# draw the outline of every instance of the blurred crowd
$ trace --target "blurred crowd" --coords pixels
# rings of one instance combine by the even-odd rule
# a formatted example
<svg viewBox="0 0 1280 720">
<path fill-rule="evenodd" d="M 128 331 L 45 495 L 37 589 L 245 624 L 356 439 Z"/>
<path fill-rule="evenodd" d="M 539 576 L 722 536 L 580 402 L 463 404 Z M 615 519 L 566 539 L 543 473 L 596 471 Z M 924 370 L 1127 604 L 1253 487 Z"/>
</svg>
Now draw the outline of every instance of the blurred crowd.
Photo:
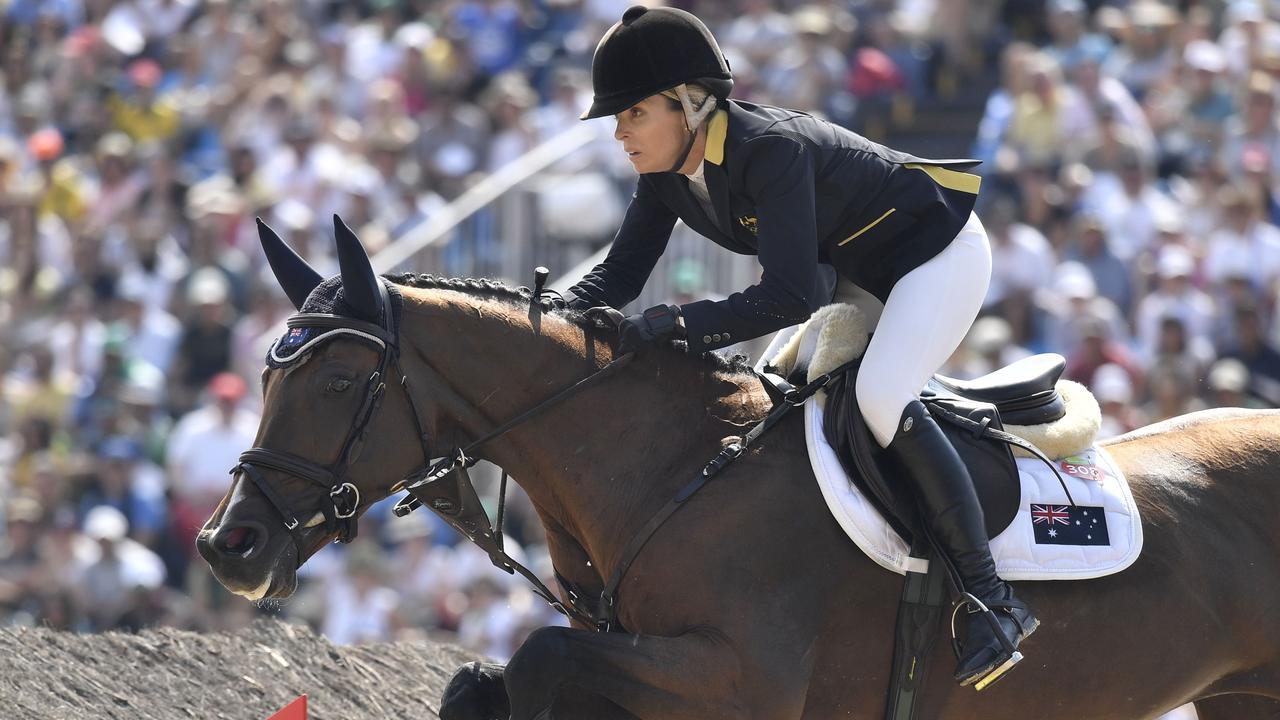
<svg viewBox="0 0 1280 720">
<path fill-rule="evenodd" d="M 1111 435 L 1205 407 L 1280 407 L 1280 321 L 1276 314 L 1280 280 L 1280 2 L 1172 3 L 1138 0 L 1126 5 L 1092 4 L 1079 0 L 1046 0 L 1043 35 L 1010 41 L 999 55 L 1000 85 L 988 99 L 972 152 L 986 163 L 979 211 L 993 243 L 994 277 L 983 315 L 948 368 L 959 374 L 977 375 L 1030 352 L 1058 352 L 1068 357 L 1067 377 L 1090 386 L 1104 408 L 1104 433 Z"/>
<path fill-rule="evenodd" d="M 334 272 L 328 217 L 339 212 L 374 253 L 404 237 L 483 178 L 574 125 L 590 98 L 589 61 L 597 39 L 630 2 L 621 0 L 0 0 L 0 621 L 93 631 L 163 624 L 200 629 L 234 629 L 264 611 L 311 623 L 339 643 L 427 634 L 505 658 L 530 629 L 556 619 L 531 593 L 425 512 L 392 522 L 385 504 L 371 511 L 355 544 L 325 549 L 305 566 L 298 596 L 284 605 L 257 607 L 224 593 L 194 553 L 192 537 L 228 488 L 228 470 L 254 439 L 261 409 L 256 390 L 266 344 L 292 309 L 264 266 L 252 220 L 263 216 L 324 275 Z M 1057 351 L 1069 358 L 1068 376 L 1090 386 L 1104 405 L 1108 435 L 1206 406 L 1280 405 L 1277 298 L 1280 288 L 1280 125 L 1280 3 L 1046 0 L 735 0 L 676 3 L 703 16 L 721 41 L 738 79 L 734 97 L 810 110 L 878 138 L 936 107 L 994 88 L 958 137 L 954 154 L 981 157 L 985 178 L 979 211 L 994 243 L 995 276 L 984 314 L 945 370 L 972 377 L 1030 352 Z M 596 176 L 615 207 L 626 202 L 636 179 L 602 119 L 600 139 L 556 165 L 568 177 Z M 540 527 L 517 488 L 509 508 L 510 546 L 545 577 L 551 572 Z M 472 236 L 453 237 L 441 260 L 493 252 L 480 223 Z M 739 288 L 685 288 L 692 295 Z"/>
</svg>

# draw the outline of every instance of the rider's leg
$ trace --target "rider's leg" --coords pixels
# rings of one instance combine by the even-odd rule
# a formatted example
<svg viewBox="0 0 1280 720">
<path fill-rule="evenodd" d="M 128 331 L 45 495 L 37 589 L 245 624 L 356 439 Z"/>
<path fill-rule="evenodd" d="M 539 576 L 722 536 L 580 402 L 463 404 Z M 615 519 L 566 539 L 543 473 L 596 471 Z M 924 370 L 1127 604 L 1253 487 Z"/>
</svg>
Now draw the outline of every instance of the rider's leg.
<svg viewBox="0 0 1280 720">
<path fill-rule="evenodd" d="M 919 390 L 958 347 L 982 306 L 991 273 L 990 245 L 975 215 L 952 243 L 942 253 L 904 276 L 892 289 L 862 363 L 855 387 L 859 405 L 878 443 L 894 454 L 909 475 L 926 522 L 965 586 L 964 590 L 991 606 L 1002 608 L 994 615 L 1009 643 L 1001 643 L 986 615 L 971 614 L 956 677 L 963 685 L 995 677 L 1013 664 L 1011 648 L 1034 629 L 1035 619 L 1024 605 L 1013 600 L 1010 588 L 997 577 L 987 542 L 982 511 L 964 463 L 918 399 Z"/>
<path fill-rule="evenodd" d="M 862 413 L 879 444 L 886 448 L 894 438 L 903 409 L 918 396 L 924 385 L 960 345 L 981 308 L 990 281 L 991 252 L 986 233 L 974 214 L 957 237 L 939 254 L 902 277 L 891 291 L 882 309 L 872 337 L 862 359 L 856 386 L 856 393 Z"/>
</svg>

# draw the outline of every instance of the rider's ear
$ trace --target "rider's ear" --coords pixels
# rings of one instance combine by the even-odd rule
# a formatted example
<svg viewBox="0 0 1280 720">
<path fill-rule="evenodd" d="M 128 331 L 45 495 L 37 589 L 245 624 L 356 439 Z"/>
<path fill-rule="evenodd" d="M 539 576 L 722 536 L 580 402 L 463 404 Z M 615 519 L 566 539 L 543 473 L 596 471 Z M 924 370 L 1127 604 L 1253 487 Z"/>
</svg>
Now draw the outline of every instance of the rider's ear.
<svg viewBox="0 0 1280 720">
<path fill-rule="evenodd" d="M 344 298 L 360 318 L 378 323 L 382 314 L 382 298 L 377 279 L 365 250 L 353 231 L 335 213 L 334 220 L 337 252 L 341 273 Z"/>
<path fill-rule="evenodd" d="M 256 221 L 260 240 L 270 266 L 276 278 L 296 309 L 300 309 L 310 293 L 323 279 L 305 260 L 294 252 L 260 217 Z"/>
</svg>

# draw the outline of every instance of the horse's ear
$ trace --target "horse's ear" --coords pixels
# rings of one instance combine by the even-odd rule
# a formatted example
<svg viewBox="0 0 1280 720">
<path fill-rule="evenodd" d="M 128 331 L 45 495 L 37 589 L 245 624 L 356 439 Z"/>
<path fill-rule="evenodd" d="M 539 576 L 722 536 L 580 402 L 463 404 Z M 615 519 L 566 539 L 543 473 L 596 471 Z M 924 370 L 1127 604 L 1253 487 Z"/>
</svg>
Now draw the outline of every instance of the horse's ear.
<svg viewBox="0 0 1280 720">
<path fill-rule="evenodd" d="M 276 278 L 296 309 L 300 309 L 312 290 L 322 282 L 323 278 L 301 257 L 290 248 L 261 218 L 257 218 L 256 222 L 260 240 L 270 266 Z"/>
<path fill-rule="evenodd" d="M 375 322 L 380 322 L 382 297 L 372 265 L 360 241 L 339 217 L 335 213 L 334 221 L 337 252 L 341 273 L 345 301 L 363 318 Z"/>
</svg>

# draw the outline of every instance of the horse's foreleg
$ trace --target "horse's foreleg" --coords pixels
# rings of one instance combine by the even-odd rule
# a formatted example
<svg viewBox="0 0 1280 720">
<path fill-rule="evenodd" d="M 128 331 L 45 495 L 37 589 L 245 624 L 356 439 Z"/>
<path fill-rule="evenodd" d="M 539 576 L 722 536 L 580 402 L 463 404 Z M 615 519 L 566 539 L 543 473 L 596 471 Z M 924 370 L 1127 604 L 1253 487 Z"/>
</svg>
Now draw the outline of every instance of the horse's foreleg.
<svg viewBox="0 0 1280 720">
<path fill-rule="evenodd" d="M 440 720 L 510 720 L 510 706 L 504 680 L 504 665 L 472 661 L 463 666 L 454 674 L 444 692 L 439 713 Z M 592 718 L 598 720 L 635 720 L 635 716 L 607 700 L 578 688 L 569 687 L 557 696 L 552 710 L 555 717 L 580 718 Z"/>
<path fill-rule="evenodd" d="M 511 706 L 511 720 L 579 720 L 579 714 L 556 702 L 557 697 L 584 692 L 594 694 L 640 719 L 691 720 L 741 719 L 753 715 L 745 706 L 737 658 L 728 645 L 711 632 L 690 632 L 676 638 L 592 632 L 568 628 L 550 627 L 536 630 L 512 658 L 505 671 L 505 682 Z M 600 715 L 581 715 L 581 720 L 598 720 Z"/>
<path fill-rule="evenodd" d="M 503 666 L 491 663 L 469 662 L 456 671 L 443 693 L 439 715 L 442 720 L 507 720 L 511 714 L 503 677 Z"/>
</svg>

